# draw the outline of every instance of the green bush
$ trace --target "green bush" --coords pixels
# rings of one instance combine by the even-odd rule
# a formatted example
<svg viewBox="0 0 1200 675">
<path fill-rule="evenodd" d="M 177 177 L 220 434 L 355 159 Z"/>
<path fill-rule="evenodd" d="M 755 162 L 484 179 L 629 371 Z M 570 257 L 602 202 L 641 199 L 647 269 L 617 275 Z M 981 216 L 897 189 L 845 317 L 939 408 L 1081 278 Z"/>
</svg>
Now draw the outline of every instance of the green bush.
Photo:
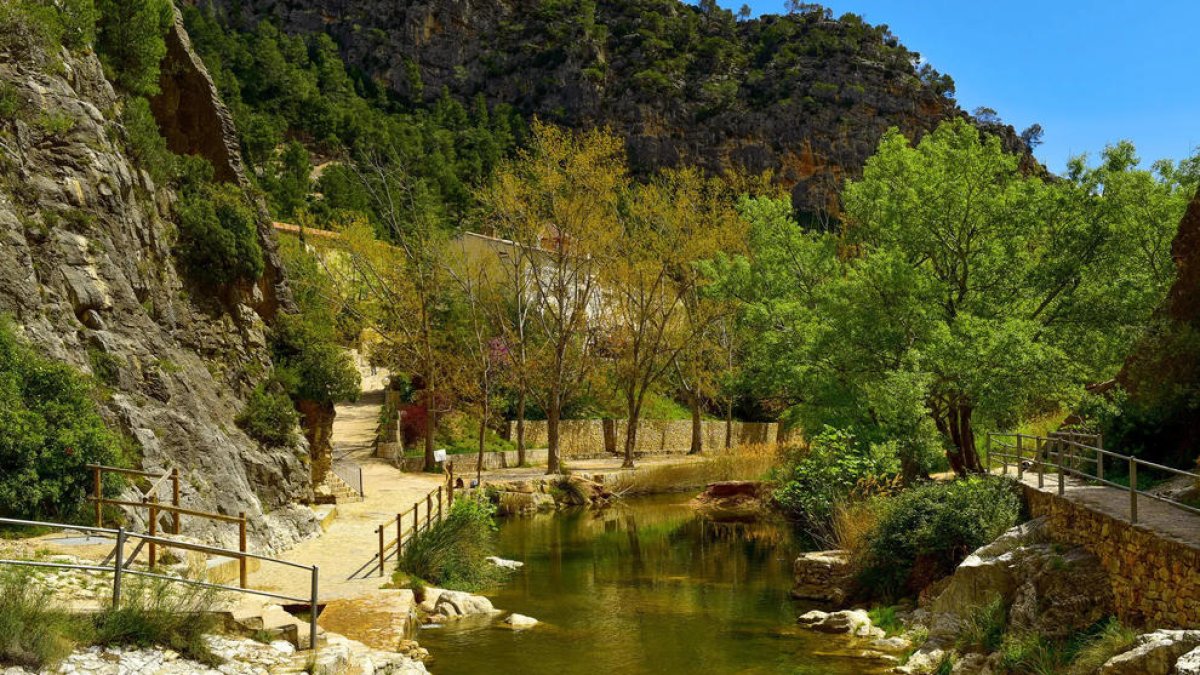
<svg viewBox="0 0 1200 675">
<path fill-rule="evenodd" d="M 799 523 L 810 532 L 827 530 L 836 503 L 846 500 L 862 480 L 872 478 L 887 478 L 899 472 L 899 463 L 888 446 L 859 442 L 846 431 L 827 428 L 813 439 L 808 450 L 797 455 L 780 473 L 781 485 L 774 493 L 774 498 L 787 517 Z"/>
<path fill-rule="evenodd" d="M 126 132 L 126 148 L 139 167 L 147 172 L 156 184 L 164 185 L 173 179 L 176 173 L 176 155 L 170 151 L 154 117 L 148 101 L 141 97 L 133 97 L 126 100 L 122 113 L 121 122 Z"/>
<path fill-rule="evenodd" d="M 188 191 L 177 207 L 179 229 L 178 254 L 191 273 L 202 282 L 218 285 L 225 285 L 256 280 L 261 276 L 264 266 L 262 251 L 258 241 L 256 217 L 240 188 L 229 185 L 209 185 L 202 188 Z"/>
<path fill-rule="evenodd" d="M 119 609 L 108 608 L 95 617 L 94 643 L 100 645 L 127 645 L 139 647 L 164 646 L 176 651 L 185 657 L 215 666 L 222 662 L 209 649 L 203 637 L 216 629 L 215 615 L 212 611 L 216 599 L 213 590 L 162 579 L 131 577 L 125 587 Z"/>
<path fill-rule="evenodd" d="M 0 511 L 0 515 L 31 518 L 46 517 L 64 518 L 74 516 L 90 488 L 92 474 L 84 467 L 90 463 L 117 464 L 122 462 L 120 439 L 105 427 L 92 396 L 94 385 L 70 366 L 43 357 L 18 339 L 11 323 L 0 317 L 0 430 Z"/>
<path fill-rule="evenodd" d="M 988 654 L 999 649 L 1004 639 L 1007 622 L 1007 608 L 1002 597 L 995 597 L 982 605 L 973 609 L 964 622 L 956 642 L 957 648 L 964 652 L 976 651 Z"/>
<path fill-rule="evenodd" d="M 237 425 L 249 436 L 267 447 L 293 447 L 297 443 L 296 426 L 299 417 L 290 399 L 276 380 L 272 379 L 258 385 L 251 393 L 244 408 L 236 419 Z"/>
<path fill-rule="evenodd" d="M 40 670 L 54 664 L 69 655 L 75 644 L 74 637 L 86 631 L 85 623 L 69 615 L 56 599 L 53 589 L 34 583 L 31 573 L 21 569 L 3 568 L 0 572 L 0 663 L 27 667 Z"/>
<path fill-rule="evenodd" d="M 96 44 L 109 80 L 128 92 L 137 95 L 152 95 L 158 93 L 160 64 L 166 53 L 165 35 L 175 20 L 171 0 L 97 0 L 96 7 L 99 11 Z"/>
<path fill-rule="evenodd" d="M 931 483 L 909 489 L 892 498 L 880 501 L 881 512 L 875 529 L 867 535 L 865 559 L 860 567 L 859 580 L 864 588 L 884 596 L 917 593 L 929 583 L 950 573 L 971 552 L 996 538 L 1017 523 L 1022 505 L 1013 483 L 1005 478 L 973 477 L 944 483 Z"/>
<path fill-rule="evenodd" d="M 22 58 L 49 53 L 57 48 L 63 41 L 65 29 L 60 14 L 51 5 L 33 0 L 7 0 L 0 4 L 0 53 L 6 53 Z"/>
<path fill-rule="evenodd" d="M 274 330 L 272 344 L 277 373 L 292 397 L 326 403 L 356 399 L 360 392 L 360 376 L 350 356 L 333 341 L 332 330 L 322 331 L 321 321 L 310 313 L 279 315 Z"/>
<path fill-rule="evenodd" d="M 407 543 L 398 565 L 399 570 L 417 579 L 449 589 L 474 591 L 494 583 L 501 575 L 500 569 L 485 560 L 493 553 L 495 527 L 494 518 L 496 509 L 489 501 L 463 497 L 454 503 L 445 519 Z"/>
</svg>

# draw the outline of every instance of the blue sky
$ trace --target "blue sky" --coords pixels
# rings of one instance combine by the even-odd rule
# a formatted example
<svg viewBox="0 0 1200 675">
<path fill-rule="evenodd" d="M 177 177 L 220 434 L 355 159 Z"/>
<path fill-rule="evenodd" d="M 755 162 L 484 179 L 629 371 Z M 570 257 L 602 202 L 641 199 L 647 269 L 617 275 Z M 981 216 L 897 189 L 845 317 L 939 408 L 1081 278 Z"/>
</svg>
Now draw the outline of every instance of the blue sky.
<svg viewBox="0 0 1200 675">
<path fill-rule="evenodd" d="M 874 24 L 886 23 L 908 48 L 919 53 L 936 68 L 954 77 L 959 104 L 968 111 L 982 105 L 990 106 L 1019 131 L 1035 121 L 1045 128 L 1044 144 L 1035 153 L 1053 171 L 1062 171 L 1069 156 L 1085 152 L 1095 156 L 1106 144 L 1127 138 L 1135 143 L 1144 164 L 1159 158 L 1182 159 L 1200 143 L 1200 0 L 1041 0 L 980 1 L 967 0 L 825 0 L 836 16 L 853 11 Z M 783 13 L 783 0 L 749 0 L 753 14 Z M 741 1 L 720 0 L 721 4 L 736 11 Z"/>
</svg>

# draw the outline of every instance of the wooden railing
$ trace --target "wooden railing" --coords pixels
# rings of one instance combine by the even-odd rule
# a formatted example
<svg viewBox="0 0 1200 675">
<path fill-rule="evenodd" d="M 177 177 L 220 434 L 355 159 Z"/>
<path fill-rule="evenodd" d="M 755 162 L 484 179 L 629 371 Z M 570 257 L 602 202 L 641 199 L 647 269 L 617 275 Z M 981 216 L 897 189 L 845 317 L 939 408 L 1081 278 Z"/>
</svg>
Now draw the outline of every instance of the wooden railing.
<svg viewBox="0 0 1200 675">
<path fill-rule="evenodd" d="M 426 494 L 424 499 L 418 500 L 408 509 L 376 527 L 377 551 L 371 559 L 352 574 L 351 579 L 360 576 L 369 576 L 377 572 L 378 576 L 385 576 L 387 561 L 393 557 L 398 561 L 403 554 L 405 544 L 420 534 L 428 531 L 435 524 L 442 521 L 454 502 L 454 484 L 453 469 L 447 463 L 447 482 Z M 425 505 L 424 519 L 421 516 L 421 504 Z M 387 540 L 394 527 L 395 538 Z"/>
<path fill-rule="evenodd" d="M 0 565 L 6 565 L 76 570 L 105 573 L 111 572 L 113 576 L 112 608 L 119 609 L 122 599 L 122 580 L 125 575 L 134 575 L 213 589 L 254 595 L 292 603 L 308 605 L 310 612 L 310 648 L 317 649 L 317 619 L 319 615 L 319 568 L 261 555 L 192 543 L 151 535 L 128 532 L 122 527 L 115 529 L 81 526 L 59 523 L 0 518 L 0 525 L 19 527 L 46 528 L 83 532 L 89 536 L 114 537 L 115 548 L 101 564 L 63 563 L 32 560 L 0 559 Z M 147 544 L 152 547 L 159 545 L 244 561 L 248 558 L 309 571 L 311 580 L 309 597 L 295 597 L 249 588 L 243 579 L 240 587 L 157 573 L 153 559 L 145 570 L 134 569 L 133 564 L 141 548 Z M 126 559 L 126 546 L 130 539 L 141 540 L 131 555 Z"/>
<path fill-rule="evenodd" d="M 1138 523 L 1138 497 L 1146 497 L 1191 513 L 1200 514 L 1200 508 L 1160 495 L 1154 494 L 1138 489 L 1139 468 L 1188 477 L 1200 484 L 1200 474 L 1174 468 L 1109 451 L 1103 448 L 1103 437 L 1097 434 L 1065 431 L 1053 433 L 1048 437 L 1011 433 L 988 433 L 987 447 L 990 469 L 994 458 L 1000 459 L 1003 474 L 1007 474 L 1010 462 L 1014 465 L 1019 479 L 1028 471 L 1036 472 L 1038 488 L 1044 488 L 1046 473 L 1057 474 L 1057 490 L 1060 495 L 1065 493 L 1065 477 L 1071 475 L 1092 483 L 1105 485 L 1128 491 L 1130 523 Z M 1106 464 L 1125 468 L 1128 476 L 1128 486 L 1107 479 Z"/>
<path fill-rule="evenodd" d="M 248 569 L 247 558 L 251 556 L 247 552 L 247 519 L 244 511 L 234 516 L 185 508 L 180 506 L 179 470 L 173 467 L 170 472 L 158 473 L 100 465 L 87 465 L 93 472 L 93 494 L 88 498 L 95 506 L 96 528 L 103 528 L 103 506 L 108 505 L 137 509 L 142 508 L 148 511 L 148 536 L 138 547 L 139 552 L 143 544 L 148 545 L 149 564 L 152 568 L 157 564 L 158 543 L 155 539 L 158 534 L 159 516 L 164 512 L 172 515 L 172 534 L 177 535 L 181 534 L 181 516 L 186 515 L 216 522 L 231 523 L 238 525 L 239 557 L 239 581 L 242 588 L 246 588 L 248 583 Z M 103 496 L 103 481 L 105 473 L 145 478 L 154 480 L 150 488 L 144 491 L 138 489 L 142 501 L 136 501 L 107 498 Z M 159 503 L 159 491 L 169 479 L 172 488 L 170 504 Z"/>
</svg>

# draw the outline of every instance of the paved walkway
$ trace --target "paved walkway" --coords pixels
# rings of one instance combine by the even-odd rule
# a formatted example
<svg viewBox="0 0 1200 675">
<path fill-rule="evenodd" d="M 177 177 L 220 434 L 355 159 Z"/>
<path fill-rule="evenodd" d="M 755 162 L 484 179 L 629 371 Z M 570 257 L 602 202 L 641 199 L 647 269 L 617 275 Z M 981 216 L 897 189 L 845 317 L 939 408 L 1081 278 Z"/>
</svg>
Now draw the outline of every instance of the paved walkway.
<svg viewBox="0 0 1200 675">
<path fill-rule="evenodd" d="M 1195 514 L 1143 495 L 1138 495 L 1138 518 L 1137 527 L 1145 529 L 1163 538 L 1172 540 L 1200 550 L 1200 514 Z M 1070 477 L 1065 479 L 1063 496 L 1070 501 L 1086 506 L 1090 510 L 1108 515 L 1125 522 L 1130 521 L 1130 493 L 1126 490 L 1108 486 L 1089 484 L 1079 479 Z M 1058 474 L 1045 474 L 1041 491 L 1058 494 Z M 1037 489 L 1038 478 L 1036 473 L 1027 471 L 1021 480 L 1025 485 Z M 1014 469 L 1010 466 L 1009 475 L 1014 477 Z"/>
<path fill-rule="evenodd" d="M 332 437 L 334 458 L 354 460 L 362 467 L 365 497 L 362 502 L 338 504 L 336 517 L 320 537 L 303 542 L 282 555 L 286 560 L 320 567 L 320 596 L 322 600 L 353 597 L 370 592 L 389 580 L 387 576 L 349 579 L 350 575 L 372 559 L 377 547 L 376 527 L 407 508 L 443 483 L 440 475 L 403 473 L 386 461 L 373 457 L 373 445 L 387 372 L 379 371 L 372 376 L 369 367 L 359 363 L 363 378 L 363 394 L 357 402 L 337 405 Z M 265 562 L 261 570 L 252 575 L 250 581 L 254 587 L 299 597 L 308 595 L 310 580 L 307 572 Z"/>
</svg>

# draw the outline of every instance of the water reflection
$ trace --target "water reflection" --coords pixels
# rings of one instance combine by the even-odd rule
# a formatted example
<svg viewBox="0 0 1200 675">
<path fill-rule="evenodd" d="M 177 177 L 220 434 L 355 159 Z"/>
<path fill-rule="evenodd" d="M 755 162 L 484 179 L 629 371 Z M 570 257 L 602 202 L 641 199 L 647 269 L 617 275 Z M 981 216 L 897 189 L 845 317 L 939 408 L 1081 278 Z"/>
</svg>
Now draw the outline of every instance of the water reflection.
<svg viewBox="0 0 1200 675">
<path fill-rule="evenodd" d="M 797 630 L 793 620 L 805 607 L 787 599 L 796 548 L 785 528 L 753 524 L 714 524 L 694 517 L 683 496 L 635 500 L 604 511 L 582 511 L 504 520 L 499 535 L 500 555 L 525 562 L 526 566 L 492 597 L 497 607 L 533 616 L 545 623 L 534 630 L 513 634 L 481 621 L 422 631 L 419 639 L 437 659 L 429 665 L 434 673 L 686 673 L 868 673 L 875 664 L 830 653 L 846 647 L 841 639 Z"/>
</svg>

